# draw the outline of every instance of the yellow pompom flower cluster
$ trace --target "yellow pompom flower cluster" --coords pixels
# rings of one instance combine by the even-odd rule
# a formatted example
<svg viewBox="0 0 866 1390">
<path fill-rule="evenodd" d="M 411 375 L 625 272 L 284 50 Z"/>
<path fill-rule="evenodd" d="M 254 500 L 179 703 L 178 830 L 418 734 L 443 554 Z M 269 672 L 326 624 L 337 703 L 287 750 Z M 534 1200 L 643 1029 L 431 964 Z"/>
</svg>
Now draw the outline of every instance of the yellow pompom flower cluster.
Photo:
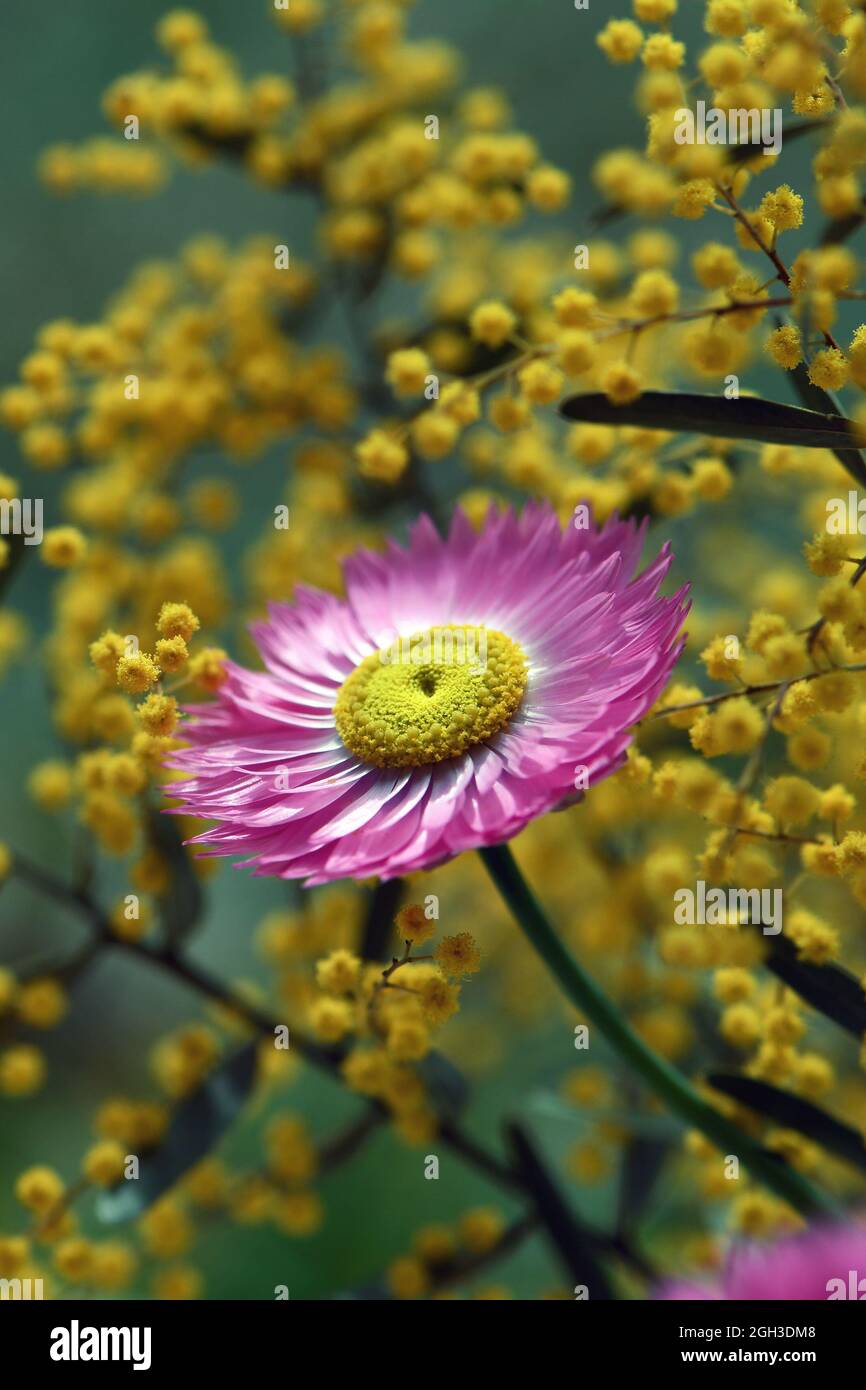
<svg viewBox="0 0 866 1390">
<path fill-rule="evenodd" d="M 469 1269 L 473 1258 L 489 1255 L 506 1234 L 505 1218 L 495 1207 L 480 1207 L 464 1211 L 453 1225 L 422 1226 L 415 1234 L 410 1251 L 395 1258 L 386 1271 L 386 1282 L 392 1297 L 401 1300 L 445 1296 L 445 1291 L 460 1278 L 465 1266 Z M 476 1298 L 505 1297 L 509 1295 L 483 1288 L 472 1296 Z"/>
<path fill-rule="evenodd" d="M 841 452 L 675 429 L 643 416 L 646 392 L 697 391 L 732 405 L 759 390 L 751 372 L 774 373 L 780 402 L 801 391 L 843 393 L 840 409 L 863 427 L 866 346 L 858 241 L 866 150 L 866 22 L 845 0 L 705 0 L 701 35 L 689 37 L 677 0 L 634 0 L 598 20 L 594 53 L 634 79 L 634 140 L 600 153 L 591 170 L 605 233 L 574 232 L 571 179 L 513 119 L 504 90 L 464 86 L 454 50 L 409 37 L 410 7 L 387 0 L 294 0 L 273 12 L 271 43 L 298 57 L 297 91 L 277 60 L 250 74 L 199 13 L 174 9 L 157 24 L 155 50 L 102 97 L 113 136 L 45 150 L 39 174 L 52 192 L 152 193 L 174 168 L 226 161 L 242 179 L 309 200 L 313 253 L 266 232 L 236 245 L 208 234 L 137 268 L 80 322 L 58 317 L 43 326 L 0 396 L 0 423 L 16 440 L 21 466 L 0 479 L 0 501 L 52 494 L 41 545 L 31 553 L 10 533 L 0 543 L 2 582 L 35 556 L 50 592 L 50 631 L 33 633 L 13 607 L 0 612 L 0 674 L 20 660 L 46 671 L 52 735 L 21 780 L 30 814 L 55 834 L 77 826 L 112 885 L 91 926 L 130 970 L 145 951 L 166 972 L 210 866 L 181 845 L 205 826 L 163 817 L 167 757 L 184 739 L 184 706 L 212 698 L 226 681 L 228 652 L 249 664 L 245 623 L 303 583 L 341 593 L 341 559 L 362 544 L 375 547 L 421 510 L 447 515 L 456 499 L 476 527 L 497 502 L 544 498 L 569 525 L 581 508 L 648 518 L 696 583 L 682 667 L 637 731 L 625 765 L 575 806 L 526 829 L 517 851 L 579 952 L 650 1046 L 685 1068 L 705 1041 L 708 1015 L 746 1074 L 835 1107 L 860 1129 L 866 1125 L 863 1080 L 820 1022 L 773 973 L 775 951 L 793 953 L 802 967 L 863 973 L 860 916 L 866 903 L 866 606 L 858 512 L 833 532 L 826 517 L 853 487 Z M 94 1115 L 93 1138 L 64 1177 L 40 1164 L 17 1176 L 22 1234 L 0 1235 L 0 1277 L 37 1268 L 88 1293 L 139 1288 L 139 1260 L 162 1262 L 143 1286 L 160 1298 L 198 1298 L 208 1284 L 189 1260 L 199 1222 L 220 1218 L 294 1239 L 314 1239 L 326 1215 L 317 1179 L 382 1121 L 422 1153 L 447 1137 L 436 1082 L 438 1040 L 474 1078 L 502 1062 L 504 1019 L 530 1034 L 558 1017 L 551 993 L 466 859 L 409 882 L 389 964 L 365 915 L 381 884 L 315 890 L 265 912 L 256 935 L 268 983 L 244 979 L 217 989 L 205 1019 L 192 1015 L 148 1044 L 157 1101 L 110 1094 Z M 208 1156 L 147 1211 L 127 1243 L 89 1239 L 75 1209 L 78 1189 L 114 1188 L 130 1158 L 157 1150 L 182 1107 L 254 1033 L 261 1035 L 252 1126 L 267 1101 L 260 1161 L 244 1172 Z M 406 730 L 387 760 L 402 767 L 455 756 L 467 727 L 490 739 L 524 690 L 527 656 L 503 636 L 482 729 L 475 694 L 454 683 L 450 726 L 423 728 L 410 716 L 414 693 L 359 665 L 338 698 L 339 729 L 349 747 L 370 748 L 384 706 L 401 707 Z M 54 1037 L 77 1000 L 59 964 L 0 971 L 0 1096 L 18 1105 L 45 1085 Z M 394 1298 L 445 1297 L 474 1259 L 494 1254 L 509 1228 L 487 1207 L 420 1232 L 384 1273 Z M 564 1181 L 605 1182 L 627 1144 L 612 1078 L 579 1064 L 559 1087 L 588 1127 L 565 1158 Z M 809 126 L 799 166 L 726 144 L 676 138 L 677 111 L 700 100 L 722 109 L 775 110 Z M 694 1200 L 693 1242 L 703 1237 L 705 1200 L 720 1204 L 731 1230 L 765 1237 L 785 1229 L 791 1214 L 759 1188 L 733 1191 L 707 1142 L 692 1135 L 676 1172 Z M 362 1124 L 332 1141 L 284 1107 L 279 1091 L 310 1060 L 353 1093 Z M 675 922 L 672 895 L 700 880 L 723 889 L 784 894 L 779 947 L 737 901 L 713 924 Z M 812 1142 L 751 1117 L 747 1124 L 794 1168 L 841 1189 L 844 1182 Z M 27 884 L 28 862 L 17 846 L 0 846 L 3 893 Z M 337 44 L 345 80 L 319 82 L 308 53 Z M 243 472 L 273 461 L 265 509 Z M 234 526 L 257 534 L 239 557 Z M 345 310 L 353 338 L 330 326 Z M 471 1296 L 504 1296 L 491 1281 Z"/>
</svg>

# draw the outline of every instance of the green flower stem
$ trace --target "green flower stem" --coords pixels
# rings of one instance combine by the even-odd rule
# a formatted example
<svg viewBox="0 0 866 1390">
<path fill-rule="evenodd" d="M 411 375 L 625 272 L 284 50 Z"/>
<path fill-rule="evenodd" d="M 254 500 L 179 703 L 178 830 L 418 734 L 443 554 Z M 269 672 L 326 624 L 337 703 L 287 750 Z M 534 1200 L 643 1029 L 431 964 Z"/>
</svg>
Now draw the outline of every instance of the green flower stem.
<svg viewBox="0 0 866 1390">
<path fill-rule="evenodd" d="M 758 1180 L 806 1217 L 841 1215 L 840 1209 L 832 1198 L 818 1190 L 798 1172 L 744 1134 L 708 1102 L 666 1061 L 654 1053 L 641 1039 L 597 984 L 587 975 L 562 942 L 523 877 L 507 844 L 479 850 L 487 869 L 504 900 L 534 949 L 546 964 L 569 1000 L 598 1030 L 621 1059 L 672 1112 L 688 1126 L 698 1130 L 724 1154 L 736 1156 Z"/>
</svg>

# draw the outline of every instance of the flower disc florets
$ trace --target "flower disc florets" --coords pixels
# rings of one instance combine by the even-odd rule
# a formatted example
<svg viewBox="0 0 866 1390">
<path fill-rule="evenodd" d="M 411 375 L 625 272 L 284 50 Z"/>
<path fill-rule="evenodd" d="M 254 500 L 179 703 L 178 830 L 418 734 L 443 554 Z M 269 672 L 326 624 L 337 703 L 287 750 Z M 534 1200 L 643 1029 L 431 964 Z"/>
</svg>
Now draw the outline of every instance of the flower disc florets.
<svg viewBox="0 0 866 1390">
<path fill-rule="evenodd" d="M 334 711 L 337 730 L 345 745 L 363 761 L 379 767 L 418 767 L 455 757 L 504 729 L 520 704 L 527 682 L 527 665 L 520 646 L 503 633 L 477 626 L 450 625 L 427 629 L 365 658 L 339 689 Z"/>
</svg>

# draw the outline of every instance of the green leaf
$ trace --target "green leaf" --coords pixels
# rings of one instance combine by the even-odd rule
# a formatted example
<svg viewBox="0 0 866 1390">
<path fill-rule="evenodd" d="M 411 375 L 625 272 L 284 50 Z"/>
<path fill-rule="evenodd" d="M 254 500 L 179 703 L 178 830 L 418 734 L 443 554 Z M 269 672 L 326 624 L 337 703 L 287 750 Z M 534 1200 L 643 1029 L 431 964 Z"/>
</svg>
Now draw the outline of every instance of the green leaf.
<svg viewBox="0 0 866 1390">
<path fill-rule="evenodd" d="M 100 1194 L 96 1208 L 98 1219 L 107 1224 L 125 1222 L 137 1217 L 175 1184 L 182 1176 L 210 1153 L 234 1121 L 248 1096 L 255 1079 L 258 1042 L 250 1042 L 213 1070 L 201 1085 L 175 1108 L 167 1133 L 159 1148 L 141 1157 L 138 1179 L 124 1180 L 115 1188 Z"/>
<path fill-rule="evenodd" d="M 593 229 L 599 230 L 606 226 L 619 220 L 628 215 L 627 210 L 618 204 L 610 203 L 599 207 L 590 214 L 590 223 Z"/>
<path fill-rule="evenodd" d="M 188 938 L 202 917 L 204 900 L 201 883 L 194 870 L 192 860 L 183 843 L 176 817 L 160 811 L 151 811 L 147 825 L 150 842 L 166 865 L 170 876 L 170 881 L 167 891 L 158 897 L 160 917 L 167 945 L 178 946 Z"/>
<path fill-rule="evenodd" d="M 4 594 L 6 589 L 11 583 L 16 572 L 26 557 L 29 547 L 25 547 L 25 537 L 13 535 L 6 538 L 9 550 L 4 568 L 0 572 L 0 597 Z"/>
<path fill-rule="evenodd" d="M 227 159 L 240 161 L 245 159 L 253 142 L 253 136 L 248 133 L 233 135 L 216 135 L 198 122 L 190 121 L 182 129 L 182 134 Z"/>
<path fill-rule="evenodd" d="M 639 1111 L 623 1102 L 605 1112 L 613 1125 L 619 1126 L 633 1137 L 642 1137 L 651 1141 L 672 1143 L 677 1141 L 680 1132 L 675 1120 L 663 1112 Z M 552 1121 L 568 1124 L 572 1129 L 582 1113 L 575 1105 L 548 1091 L 537 1091 L 529 1094 L 524 1104 L 533 1117 L 543 1121 Z"/>
<path fill-rule="evenodd" d="M 731 146 L 727 152 L 727 162 L 731 167 L 750 162 L 757 155 L 762 162 L 764 158 L 760 145 L 744 143 Z M 792 141 L 813 133 L 829 123 L 829 118 L 823 120 L 811 118 L 798 123 L 786 125 L 784 131 L 784 141 L 786 146 Z M 762 167 L 760 162 L 758 168 Z"/>
<path fill-rule="evenodd" d="M 628 1142 L 623 1153 L 620 1171 L 620 1183 L 617 1227 L 621 1230 L 628 1231 L 637 1226 L 644 1212 L 650 1204 L 654 1190 L 673 1147 L 672 1143 L 641 1136 L 634 1136 Z"/>
<path fill-rule="evenodd" d="M 832 964 L 816 965 L 799 959 L 794 944 L 784 936 L 773 937 L 765 963 L 772 972 L 814 1008 L 860 1040 L 866 1033 L 866 996 L 858 979 L 843 968 Z"/>
<path fill-rule="evenodd" d="M 843 417 L 843 412 L 839 403 L 833 394 L 815 385 L 810 381 L 806 364 L 801 362 L 790 374 L 797 395 L 804 406 L 808 409 L 827 414 Z M 833 452 L 855 481 L 866 488 L 866 465 L 860 450 L 852 449 L 833 448 Z M 775 315 L 775 322 L 780 328 L 788 321 L 781 315 Z"/>
<path fill-rule="evenodd" d="M 849 449 L 857 442 L 857 425 L 833 412 L 823 413 L 752 397 L 729 400 L 714 394 L 647 391 L 629 405 L 615 405 L 601 392 L 572 396 L 560 404 L 560 413 L 568 419 L 585 422 L 685 432 L 730 439 L 748 439 L 765 443 L 785 444 L 808 448 Z"/>
<path fill-rule="evenodd" d="M 836 245 L 843 243 L 858 230 L 866 219 L 866 207 L 862 207 L 856 211 L 842 218 L 833 220 L 827 223 L 821 235 L 819 242 L 819 246 Z"/>
<path fill-rule="evenodd" d="M 469 1087 L 467 1081 L 455 1065 L 439 1051 L 433 1050 L 425 1056 L 417 1066 L 417 1070 L 434 1105 L 437 1115 L 442 1119 L 455 1119 L 464 1107 L 469 1095 Z"/>
<path fill-rule="evenodd" d="M 506 1135 L 516 1169 L 524 1189 L 530 1196 L 549 1240 L 561 1258 L 575 1284 L 585 1285 L 592 1300 L 610 1300 L 613 1295 L 607 1276 L 597 1257 L 592 1235 L 583 1229 L 558 1185 L 548 1170 L 526 1130 L 517 1122 L 506 1126 Z"/>
<path fill-rule="evenodd" d="M 812 1140 L 830 1152 L 861 1170 L 866 1172 L 866 1147 L 862 1133 L 838 1120 L 811 1102 L 762 1081 L 734 1074 L 718 1073 L 708 1076 L 707 1081 L 712 1087 L 767 1118 Z"/>
<path fill-rule="evenodd" d="M 367 911 L 362 932 L 360 951 L 362 959 L 366 961 L 385 961 L 389 959 L 389 950 L 396 943 L 397 935 L 394 925 L 394 919 L 399 908 L 404 889 L 403 881 L 398 877 L 378 884 L 369 894 Z"/>
<path fill-rule="evenodd" d="M 490 1264 L 506 1258 L 521 1245 L 526 1238 L 535 1232 L 537 1222 L 533 1216 L 516 1219 L 504 1232 L 494 1247 L 475 1252 L 467 1251 L 458 1251 L 450 1258 L 438 1264 L 433 1272 L 431 1282 L 431 1292 L 435 1292 L 472 1279 Z M 342 1291 L 330 1296 L 333 1301 L 389 1301 L 395 1298 L 384 1279 L 352 1290 Z"/>
</svg>

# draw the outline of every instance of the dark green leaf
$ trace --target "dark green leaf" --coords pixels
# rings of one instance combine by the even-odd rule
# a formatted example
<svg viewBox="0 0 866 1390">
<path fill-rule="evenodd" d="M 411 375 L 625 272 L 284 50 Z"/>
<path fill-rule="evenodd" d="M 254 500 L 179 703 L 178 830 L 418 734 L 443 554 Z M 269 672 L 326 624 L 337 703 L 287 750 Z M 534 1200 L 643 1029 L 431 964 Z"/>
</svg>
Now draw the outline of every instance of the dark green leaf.
<svg viewBox="0 0 866 1390">
<path fill-rule="evenodd" d="M 462 1074 L 455 1065 L 441 1053 L 433 1050 L 418 1064 L 417 1069 L 424 1083 L 438 1116 L 444 1119 L 453 1119 L 457 1117 L 466 1103 L 469 1093 L 469 1086 Z"/>
<path fill-rule="evenodd" d="M 637 1110 L 624 1095 L 620 1095 L 619 1104 L 606 1112 L 612 1124 L 619 1126 L 633 1136 L 668 1144 L 678 1142 L 679 1130 L 677 1121 L 664 1111 L 653 1112 Z M 528 1095 L 525 1105 L 539 1121 L 553 1121 L 574 1126 L 577 1111 L 575 1105 L 550 1092 L 540 1091 Z"/>
<path fill-rule="evenodd" d="M 247 131 L 234 135 L 216 135 L 198 122 L 190 121 L 182 129 L 181 133 L 202 146 L 227 159 L 240 161 L 245 159 L 253 142 L 253 137 Z"/>
<path fill-rule="evenodd" d="M 863 224 L 866 219 L 866 206 L 861 208 L 845 217 L 828 222 L 821 235 L 819 245 L 823 246 L 840 244 L 850 238 Z"/>
<path fill-rule="evenodd" d="M 11 583 L 17 570 L 26 557 L 29 548 L 25 544 L 25 537 L 16 535 L 6 537 L 9 550 L 4 567 L 0 572 L 0 597 Z"/>
<path fill-rule="evenodd" d="M 384 1125 L 389 1115 L 385 1108 L 366 1104 L 357 1119 L 319 1148 L 317 1171 L 320 1175 L 333 1171 L 349 1160 L 363 1148 L 369 1138 L 379 1127 Z"/>
<path fill-rule="evenodd" d="M 560 1256 L 575 1284 L 586 1286 L 592 1300 L 610 1300 L 613 1296 L 607 1276 L 597 1257 L 592 1235 L 583 1229 L 555 1180 L 551 1175 L 525 1129 L 517 1122 L 506 1126 L 507 1140 L 513 1155 L 514 1165 L 525 1190 L 531 1198 L 548 1239 Z"/>
<path fill-rule="evenodd" d="M 595 209 L 590 216 L 590 224 L 595 229 L 600 229 L 619 220 L 627 215 L 627 210 L 616 204 L 606 204 Z"/>
<path fill-rule="evenodd" d="M 167 943 L 175 947 L 188 938 L 201 918 L 203 907 L 203 895 L 200 881 L 194 870 L 192 860 L 183 844 L 176 817 L 160 811 L 152 811 L 148 821 L 148 833 L 152 845 L 166 865 L 170 876 L 168 891 L 158 898 L 161 921 Z"/>
<path fill-rule="evenodd" d="M 360 954 L 365 961 L 385 961 L 389 959 L 389 950 L 396 940 L 394 918 L 399 907 L 404 885 L 402 879 L 397 878 L 378 884 L 369 896 L 368 907 L 362 934 Z"/>
<path fill-rule="evenodd" d="M 570 420 L 686 432 L 731 439 L 744 438 L 766 443 L 787 444 L 799 447 L 836 449 L 856 442 L 856 424 L 834 413 L 821 413 L 758 398 L 745 396 L 731 400 L 710 394 L 648 391 L 628 405 L 613 405 L 603 393 L 591 393 L 571 397 L 560 404 L 560 413 Z"/>
<path fill-rule="evenodd" d="M 469 1281 L 490 1264 L 506 1258 L 536 1229 L 536 1219 L 530 1216 L 516 1219 L 506 1230 L 493 1247 L 477 1252 L 459 1251 L 451 1258 L 435 1266 L 431 1281 L 431 1293 Z M 391 1300 L 395 1297 L 383 1280 L 348 1291 L 342 1291 L 332 1296 L 335 1301 L 374 1301 Z"/>
<path fill-rule="evenodd" d="M 808 409 L 831 415 L 842 417 L 843 413 L 837 400 L 832 394 L 810 382 L 806 363 L 800 363 L 790 374 L 797 395 L 804 406 Z M 866 465 L 860 450 L 837 448 L 833 447 L 833 452 L 855 481 L 866 487 Z M 786 321 L 780 316 L 776 316 L 775 322 L 780 326 Z"/>
<path fill-rule="evenodd" d="M 759 145 L 743 143 L 729 147 L 727 154 L 727 163 L 734 166 L 748 162 L 757 156 L 761 162 L 765 158 Z M 828 120 L 814 119 L 808 119 L 796 124 L 786 125 L 784 131 L 784 141 L 787 146 L 792 141 L 814 132 L 827 124 Z"/>
<path fill-rule="evenodd" d="M 765 963 L 770 970 L 810 1005 L 860 1040 L 866 1033 L 866 997 L 858 979 L 842 968 L 831 964 L 817 965 L 799 959 L 793 943 L 784 936 L 773 937 Z"/>
<path fill-rule="evenodd" d="M 638 1224 L 651 1199 L 653 1191 L 660 1176 L 672 1146 L 669 1142 L 643 1136 L 634 1136 L 627 1144 L 621 1164 L 617 1228 L 624 1231 L 629 1231 Z"/>
<path fill-rule="evenodd" d="M 792 1129 L 819 1144 L 829 1152 L 866 1172 L 866 1146 L 861 1132 L 845 1124 L 810 1102 L 765 1082 L 736 1074 L 716 1073 L 706 1078 L 712 1087 L 763 1116 L 788 1129 Z"/>
<path fill-rule="evenodd" d="M 210 1153 L 236 1118 L 252 1087 L 255 1078 L 258 1043 L 250 1042 L 213 1070 L 199 1088 L 175 1107 L 166 1136 L 158 1149 L 141 1157 L 138 1179 L 124 1180 L 114 1189 L 101 1193 L 97 1203 L 97 1217 L 105 1223 L 125 1222 L 137 1217 L 167 1191 L 187 1172 Z"/>
</svg>

